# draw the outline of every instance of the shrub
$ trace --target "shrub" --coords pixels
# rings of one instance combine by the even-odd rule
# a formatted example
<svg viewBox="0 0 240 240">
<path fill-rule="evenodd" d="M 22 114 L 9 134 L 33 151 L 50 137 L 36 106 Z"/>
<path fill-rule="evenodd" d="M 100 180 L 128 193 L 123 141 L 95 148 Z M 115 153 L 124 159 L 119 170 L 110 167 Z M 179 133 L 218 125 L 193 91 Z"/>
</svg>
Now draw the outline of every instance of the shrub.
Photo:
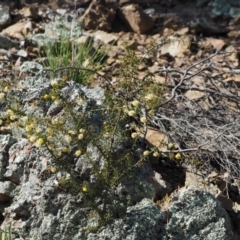
<svg viewBox="0 0 240 240">
<path fill-rule="evenodd" d="M 137 57 L 132 49 L 126 45 L 126 52 L 119 73 L 121 80 L 113 85 L 110 80 L 103 76 L 105 88 L 104 96 L 100 96 L 101 104 L 97 104 L 96 100 L 91 99 L 87 96 L 86 85 L 90 85 L 89 74 L 94 74 L 101 64 L 95 64 L 96 61 L 100 61 L 98 52 L 94 52 L 90 57 L 89 66 L 98 66 L 88 71 L 86 68 L 81 68 L 83 61 L 89 53 L 91 45 L 73 45 L 71 39 L 63 37 L 59 43 L 45 46 L 49 66 L 54 73 L 64 69 L 64 75 L 47 80 L 41 80 L 41 88 L 34 92 L 33 88 L 29 89 L 37 95 L 35 97 L 18 89 L 7 83 L 2 83 L 1 104 L 5 110 L 2 114 L 1 119 L 2 126 L 9 126 L 17 131 L 20 136 L 26 137 L 36 147 L 41 149 L 50 156 L 50 171 L 54 174 L 61 171 L 62 177 L 59 181 L 59 187 L 75 194 L 80 194 L 85 204 L 90 210 L 90 217 L 94 216 L 100 220 L 87 228 L 93 230 L 117 217 L 121 217 L 125 212 L 128 206 L 134 204 L 136 200 L 128 193 L 118 193 L 124 181 L 129 181 L 134 178 L 135 170 L 147 161 L 151 150 L 144 150 L 144 138 L 140 139 L 140 133 L 137 129 L 142 128 L 144 134 L 149 117 L 153 115 L 156 107 L 163 98 L 164 88 L 160 85 L 155 83 L 151 74 L 140 82 L 138 75 L 138 67 L 142 60 L 141 57 Z M 26 103 L 30 95 L 32 99 L 30 104 L 33 110 Z M 76 52 L 79 57 L 74 59 Z M 62 67 L 68 65 L 69 60 L 71 64 L 67 67 Z"/>
</svg>

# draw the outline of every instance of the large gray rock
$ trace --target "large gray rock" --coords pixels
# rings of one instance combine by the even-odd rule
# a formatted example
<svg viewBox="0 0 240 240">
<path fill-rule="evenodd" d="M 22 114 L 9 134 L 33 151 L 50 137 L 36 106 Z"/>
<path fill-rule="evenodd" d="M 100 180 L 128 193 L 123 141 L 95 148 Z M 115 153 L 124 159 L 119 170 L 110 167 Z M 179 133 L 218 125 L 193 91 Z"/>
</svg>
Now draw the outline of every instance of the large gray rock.
<svg viewBox="0 0 240 240">
<path fill-rule="evenodd" d="M 150 199 L 144 199 L 136 205 L 128 208 L 126 216 L 123 218 L 115 220 L 113 223 L 107 226 L 100 232 L 96 234 L 89 234 L 86 240 L 104 240 L 108 239 L 115 240 L 155 240 L 160 239 L 161 231 L 161 226 L 160 222 L 162 218 L 161 211 Z"/>
<path fill-rule="evenodd" d="M 164 240 L 175 240 L 179 239 L 186 240 L 200 240 L 198 239 L 211 240 L 215 239 L 224 240 L 228 240 L 232 239 L 233 235 L 231 230 L 230 221 L 226 212 L 221 205 L 219 201 L 214 198 L 214 196 L 207 192 L 202 190 L 187 189 L 183 189 L 178 192 L 174 195 L 172 199 L 173 203 L 170 207 L 169 210 L 171 217 L 169 221 L 166 226 L 166 233 L 167 237 L 165 236 Z"/>
<path fill-rule="evenodd" d="M 88 142 L 86 151 L 90 154 L 83 154 L 79 157 L 65 154 L 62 159 L 66 164 L 63 170 L 58 169 L 56 175 L 50 171 L 56 160 L 45 148 L 37 148 L 21 134 L 15 135 L 16 141 L 10 144 L 10 136 L 6 139 L 2 136 L 2 142 L 7 146 L 6 164 L 8 168 L 2 170 L 2 182 L 0 182 L 0 201 L 9 205 L 0 210 L 5 219 L 4 224 L 7 225 L 11 222 L 13 226 L 19 226 L 13 229 L 14 239 L 33 239 L 40 240 L 57 239 L 61 240 L 76 239 L 87 239 L 87 235 L 83 228 L 97 224 L 96 218 L 89 222 L 89 207 L 78 190 L 75 194 L 64 192 L 60 182 L 70 176 L 66 171 L 66 167 L 71 174 L 81 177 L 81 181 L 87 181 L 91 186 L 98 185 L 100 190 L 92 198 L 100 209 L 106 197 L 104 193 L 109 185 L 100 184 L 92 169 L 94 162 L 102 164 L 106 164 L 106 160 L 98 149 L 93 147 Z M 144 198 L 153 198 L 155 192 L 153 187 L 147 181 L 147 176 L 152 175 L 151 168 L 144 165 L 134 170 L 133 175 L 137 177 L 130 178 L 120 177 L 121 185 L 111 188 L 108 195 L 107 207 L 114 217 L 118 215 L 120 220 L 118 229 L 121 224 L 132 227 L 130 233 L 122 232 L 129 239 L 139 239 L 140 233 L 145 237 L 150 235 L 149 239 L 154 239 L 159 228 L 152 232 L 152 227 L 156 225 L 160 215 L 158 208 L 150 202 L 144 202 L 131 208 L 126 208 L 139 202 Z M 21 72 L 29 72 L 33 75 L 18 82 L 18 89 L 7 93 L 22 101 L 23 105 L 22 111 L 34 119 L 42 115 L 47 116 L 50 111 L 56 110 L 54 103 L 46 101 L 31 107 L 31 102 L 41 100 L 43 94 L 48 93 L 52 90 L 51 80 L 47 77 L 48 73 L 44 74 L 42 65 L 27 62 L 21 67 Z M 69 80 L 63 83 L 60 93 L 63 102 L 73 103 L 72 108 L 75 117 L 80 118 L 83 113 L 88 113 L 85 124 L 91 125 L 94 129 L 94 134 L 98 133 L 103 125 L 102 106 L 104 102 L 104 90 L 99 87 L 90 88 Z M 112 146 L 115 151 L 113 157 L 128 151 L 128 139 L 116 137 Z M 62 139 L 65 131 L 58 131 L 53 135 Z M 71 116 L 67 115 L 67 129 L 71 129 Z M 81 105 L 75 104 L 75 100 L 82 96 L 84 101 Z M 137 212 L 139 216 L 139 224 L 135 226 L 134 219 Z M 112 139 L 102 139 L 102 146 Z M 55 81 L 60 84 L 61 78 L 55 77 Z M 45 121 L 42 126 L 45 132 Z M 124 218 L 127 209 L 128 217 Z M 88 160 L 90 155 L 92 161 Z"/>
</svg>

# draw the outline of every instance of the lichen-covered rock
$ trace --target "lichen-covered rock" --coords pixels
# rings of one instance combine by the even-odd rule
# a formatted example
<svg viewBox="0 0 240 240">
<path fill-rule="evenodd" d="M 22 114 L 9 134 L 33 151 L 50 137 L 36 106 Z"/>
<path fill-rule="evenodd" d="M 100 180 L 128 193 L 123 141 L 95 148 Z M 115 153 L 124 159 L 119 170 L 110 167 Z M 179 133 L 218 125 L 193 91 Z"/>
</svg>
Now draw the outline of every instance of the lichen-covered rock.
<svg viewBox="0 0 240 240">
<path fill-rule="evenodd" d="M 160 222 L 162 217 L 160 209 L 149 199 L 144 199 L 136 205 L 128 208 L 126 216 L 123 218 L 115 220 L 113 223 L 107 226 L 100 232 L 96 234 L 89 234 L 86 240 L 104 240 L 108 239 L 115 240 L 155 240 L 159 239 L 161 232 L 161 226 Z"/>
<path fill-rule="evenodd" d="M 0 28 L 3 29 L 5 27 L 10 25 L 12 21 L 11 19 L 10 10 L 8 6 L 3 4 L 0 4 Z"/>
<path fill-rule="evenodd" d="M 230 224 L 230 221 L 226 212 L 221 205 L 219 201 L 214 198 L 214 196 L 207 192 L 202 190 L 188 189 L 183 189 L 176 193 L 173 197 L 173 202 L 169 209 L 170 214 L 171 212 L 171 217 L 169 221 L 166 226 L 166 235 L 164 240 L 174 240 L 178 239 L 187 240 L 197 240 L 201 239 L 208 240 L 218 239 L 225 240 L 229 240 L 233 237 Z"/>
<path fill-rule="evenodd" d="M 25 169 L 24 166 L 26 164 L 26 160 L 28 159 L 30 151 L 31 151 L 31 147 L 26 139 L 21 139 L 16 143 L 11 146 L 9 150 L 9 161 L 8 165 L 7 170 L 4 175 L 5 178 L 15 183 L 16 184 L 20 184 Z M 18 153 L 22 152 L 21 153 L 21 154 Z"/>
<path fill-rule="evenodd" d="M 240 16 L 240 2 L 237 0 L 213 0 L 209 1 L 203 0 L 198 0 L 197 2 L 198 6 L 201 6 L 208 5 L 214 15 L 219 16 L 224 16 L 231 17 L 235 18 Z"/>
<path fill-rule="evenodd" d="M 13 183 L 9 181 L 3 181 L 5 182 L 0 182 L 0 203 L 2 203 L 11 202 L 9 201 L 13 198 L 14 194 L 14 190 L 16 187 L 17 186 Z"/>
<path fill-rule="evenodd" d="M 23 63 L 20 68 L 20 72 L 28 72 L 34 74 L 40 74 L 42 72 L 43 68 L 44 67 L 40 64 L 36 62 L 31 61 L 27 61 Z"/>
<path fill-rule="evenodd" d="M 28 240 L 32 239 L 41 240 L 56 239 L 60 240 L 77 239 L 87 239 L 87 235 L 83 228 L 90 225 L 89 218 L 89 209 L 82 196 L 78 194 L 80 190 L 74 194 L 65 192 L 61 184 L 61 180 L 66 180 L 67 176 L 66 171 L 58 169 L 56 175 L 49 170 L 54 163 L 52 156 L 45 148 L 37 148 L 21 134 L 14 134 L 11 128 L 11 132 L 15 138 L 15 142 L 10 141 L 12 137 L 2 137 L 3 143 L 6 143 L 7 158 L 6 162 L 7 168 L 3 168 L 0 197 L 2 196 L 2 203 L 9 204 L 0 210 L 5 219 L 4 223 L 6 227 L 11 221 L 13 228 L 14 239 L 21 239 Z M 153 198 L 155 193 L 154 188 L 147 181 L 147 177 L 152 174 L 151 168 L 144 165 L 133 170 L 133 177 L 129 179 L 124 176 L 119 179 L 120 184 L 109 191 L 109 200 L 106 206 L 113 215 L 124 218 L 127 207 L 136 204 L 144 198 Z M 29 63 L 22 66 L 22 71 L 32 72 L 33 77 L 28 77 L 18 82 L 18 89 L 7 92 L 23 102 L 23 109 L 26 114 L 37 119 L 41 114 L 48 117 L 50 110 L 56 110 L 54 103 L 40 102 L 42 95 L 49 92 L 52 87 L 50 79 L 42 73 L 42 66 Z M 94 128 L 94 134 L 100 133 L 104 120 L 101 110 L 104 100 L 104 90 L 99 87 L 90 88 L 68 80 L 61 88 L 60 95 L 63 101 L 72 104 L 72 110 L 78 114 L 87 113 L 85 121 Z M 152 240 L 158 232 L 150 230 L 156 224 L 160 214 L 157 207 L 145 201 L 141 204 L 128 209 L 128 217 L 123 221 L 132 228 L 126 239 L 139 239 L 140 233 Z M 104 165 L 107 161 L 98 150 L 88 143 L 86 149 L 89 155 L 83 154 L 70 163 L 68 155 L 63 157 L 71 172 L 80 177 L 81 181 L 89 182 L 92 186 L 99 182 L 92 170 L 94 160 Z M 113 157 L 119 157 L 124 151 L 128 151 L 129 139 L 116 136 L 113 144 L 114 152 Z M 99 208 L 103 205 L 102 197 L 107 187 L 100 184 L 98 194 L 93 199 Z M 84 103 L 79 105 L 75 103 L 76 98 L 84 97 Z M 134 221 L 136 211 L 139 215 L 137 226 Z M 71 121 L 67 121 L 65 125 L 71 129 Z M 102 145 L 107 144 L 107 138 L 102 140 Z M 61 137 L 64 133 L 60 131 L 55 133 Z M 51 117 L 61 118 L 64 114 L 56 117 L 53 112 Z M 39 104 L 32 105 L 33 100 Z M 57 77 L 54 81 L 62 81 Z M 90 155 L 92 162 L 88 160 Z"/>
<path fill-rule="evenodd" d="M 16 142 L 16 139 L 15 139 L 9 134 L 5 135 L 0 135 L 0 168 L 0 181 L 4 181 L 4 175 L 6 171 L 6 167 L 9 165 L 8 152 L 9 148 Z"/>
</svg>

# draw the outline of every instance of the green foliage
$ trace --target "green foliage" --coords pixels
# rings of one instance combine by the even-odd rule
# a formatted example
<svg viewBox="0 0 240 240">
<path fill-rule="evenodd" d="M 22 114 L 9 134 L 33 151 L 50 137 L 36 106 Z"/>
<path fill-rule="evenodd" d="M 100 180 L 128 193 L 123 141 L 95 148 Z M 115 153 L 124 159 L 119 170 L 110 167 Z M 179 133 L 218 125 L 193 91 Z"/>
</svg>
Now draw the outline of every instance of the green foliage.
<svg viewBox="0 0 240 240">
<path fill-rule="evenodd" d="M 11 224 L 3 230 L 1 230 L 0 236 L 0 240 L 11 240 L 12 239 L 11 235 L 12 231 L 12 227 Z"/>
<path fill-rule="evenodd" d="M 59 181 L 59 188 L 74 194 L 80 194 L 85 204 L 98 221 L 94 226 L 90 224 L 87 228 L 92 230 L 124 215 L 128 206 L 134 204 L 129 193 L 125 194 L 118 194 L 118 190 L 121 186 L 123 180 L 128 181 L 134 178 L 133 170 L 147 161 L 151 151 L 143 149 L 142 143 L 139 139 L 140 131 L 146 129 L 146 124 L 154 113 L 160 102 L 164 100 L 163 96 L 165 89 L 154 81 L 154 77 L 150 73 L 145 79 L 139 79 L 138 72 L 138 66 L 145 60 L 136 54 L 132 49 L 127 46 L 119 73 L 119 80 L 114 86 L 109 83 L 105 91 L 105 100 L 101 106 L 94 105 L 88 108 L 89 101 L 83 93 L 73 99 L 66 99 L 60 94 L 70 79 L 78 83 L 89 84 L 92 71 L 98 69 L 102 65 L 95 62 L 100 61 L 105 54 L 101 55 L 97 52 L 90 54 L 92 45 L 75 44 L 68 38 L 64 38 L 57 44 L 51 44 L 45 48 L 49 65 L 53 70 L 63 66 L 67 69 L 66 74 L 60 79 L 51 80 L 51 86 L 48 91 L 43 92 L 39 98 L 30 103 L 36 106 L 49 106 L 54 104 L 62 109 L 60 115 L 52 117 L 48 115 L 38 116 L 34 114 L 29 115 L 24 111 L 22 103 L 17 95 L 12 98 L 11 90 L 7 89 L 0 94 L 5 105 L 5 111 L 1 117 L 3 126 L 13 125 L 22 131 L 24 136 L 37 147 L 47 151 L 51 159 L 49 169 L 54 174 L 61 171 L 63 177 Z M 80 174 L 76 169 L 76 163 L 83 163 L 89 167 L 89 173 Z M 89 59 L 90 72 L 77 70 L 75 68 L 83 66 L 85 59 Z M 156 157 L 156 149 L 153 152 Z M 131 128 L 126 128 L 127 124 Z"/>
<path fill-rule="evenodd" d="M 105 52 L 99 47 L 95 49 L 93 40 L 89 37 L 81 42 L 83 43 L 78 43 L 77 40 L 73 39 L 70 32 L 64 32 L 62 35 L 61 33 L 58 41 L 50 41 L 44 46 L 44 50 L 47 57 L 47 61 L 45 63 L 45 67 L 49 67 L 53 70 L 65 67 L 74 67 L 74 68 L 70 68 L 64 73 L 68 78 L 73 80 L 79 83 L 87 83 L 90 77 L 94 73 L 91 71 L 80 71 L 75 68 L 84 68 L 88 68 L 94 71 L 96 71 L 100 69 L 106 58 L 107 52 Z"/>
</svg>

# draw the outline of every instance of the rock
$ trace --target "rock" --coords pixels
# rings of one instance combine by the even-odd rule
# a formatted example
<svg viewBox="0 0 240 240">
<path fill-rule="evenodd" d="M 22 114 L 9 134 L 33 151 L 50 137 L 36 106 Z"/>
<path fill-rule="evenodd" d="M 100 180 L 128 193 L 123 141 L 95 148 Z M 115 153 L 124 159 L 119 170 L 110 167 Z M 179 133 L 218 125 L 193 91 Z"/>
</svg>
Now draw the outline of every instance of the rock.
<svg viewBox="0 0 240 240">
<path fill-rule="evenodd" d="M 233 66 L 238 67 L 239 65 L 239 57 L 237 49 L 232 45 L 228 46 L 225 50 L 226 55 L 225 53 L 225 55 L 228 60 Z"/>
<path fill-rule="evenodd" d="M 29 32 L 33 32 L 32 31 L 34 27 L 34 26 L 33 22 L 29 21 L 28 21 L 24 27 L 22 28 L 21 33 L 25 36 L 27 36 Z"/>
<path fill-rule="evenodd" d="M 5 182 L 0 182 L 0 201 L 1 205 L 3 203 L 10 202 L 14 195 L 14 190 L 16 187 L 17 186 L 13 183 L 9 181 L 3 181 Z"/>
<path fill-rule="evenodd" d="M 112 44 L 116 42 L 117 42 L 118 38 L 117 36 L 113 34 L 107 33 L 103 31 L 98 30 L 98 31 L 95 32 L 91 35 L 97 40 L 99 40 L 105 44 Z"/>
<path fill-rule="evenodd" d="M 27 38 L 29 40 L 41 47 L 45 45 L 50 45 L 48 44 L 53 43 L 57 41 L 57 39 L 55 35 L 54 33 L 54 35 L 50 35 L 50 36 L 45 34 L 39 33 L 40 34 L 35 34 Z"/>
<path fill-rule="evenodd" d="M 5 36 L 0 34 L 0 44 L 1 48 L 9 50 L 10 48 L 14 47 L 18 47 L 19 45 L 20 44 L 16 41 L 14 41 L 9 38 Z"/>
<path fill-rule="evenodd" d="M 82 32 L 80 24 L 77 21 L 70 23 L 66 20 L 62 19 L 63 20 L 55 21 L 57 22 L 52 21 L 45 25 L 45 32 L 44 37 L 47 39 L 43 39 L 45 43 L 53 41 L 53 39 L 58 40 L 56 39 L 62 40 L 71 39 L 69 38 L 74 39 L 78 38 L 82 36 Z"/>
<path fill-rule="evenodd" d="M 207 41 L 212 44 L 213 47 L 217 50 L 221 50 L 225 45 L 225 44 L 224 40 L 220 39 L 212 38 L 206 38 Z"/>
<path fill-rule="evenodd" d="M 179 37 L 174 37 L 172 36 L 168 38 L 160 49 L 161 50 L 161 54 L 163 54 L 163 55 L 168 53 L 172 56 L 174 57 L 178 56 L 182 56 L 182 54 L 188 50 L 191 44 L 191 38 L 188 36 L 184 36 L 186 35 Z"/>
<path fill-rule="evenodd" d="M 209 183 L 209 181 L 206 185 L 206 180 L 203 179 L 201 175 L 200 177 L 200 173 L 194 173 L 194 172 L 190 167 L 188 171 L 186 171 L 186 177 L 184 186 L 188 188 L 199 189 L 201 189 L 206 191 L 210 193 L 215 196 L 221 192 L 217 186 L 217 185 Z"/>
<path fill-rule="evenodd" d="M 155 147 L 159 149 L 159 151 L 162 151 L 167 150 L 168 137 L 164 134 L 160 132 L 159 131 L 154 129 L 148 128 L 147 131 L 145 138 L 146 138 L 146 141 L 149 147 Z"/>
<path fill-rule="evenodd" d="M 164 28 L 163 32 L 163 36 L 166 37 L 173 35 L 174 35 L 175 31 L 171 28 Z"/>
<path fill-rule="evenodd" d="M 120 17 L 125 24 L 133 31 L 137 33 L 142 34 L 147 32 L 153 29 L 154 25 L 154 22 L 152 18 L 144 12 L 142 8 L 138 5 L 134 4 L 129 4 L 131 5 L 124 6 L 120 9 L 119 14 Z"/>
<path fill-rule="evenodd" d="M 24 50 L 22 49 L 18 51 L 16 55 L 20 57 L 26 58 L 28 55 L 28 53 Z"/>
<path fill-rule="evenodd" d="M 9 150 L 9 165 L 5 174 L 4 173 L 4 177 L 10 181 L 15 183 L 16 184 L 20 184 L 24 171 L 24 163 L 27 159 L 28 154 L 29 156 L 30 148 L 28 144 L 27 146 L 28 142 L 26 140 L 22 139 L 21 141 L 14 144 L 13 144 Z M 22 152 L 21 150 L 22 147 Z"/>
<path fill-rule="evenodd" d="M 240 16 L 240 5 L 238 0 L 228 0 L 230 1 L 222 0 L 211 0 L 213 1 L 209 1 L 208 5 L 211 9 L 212 13 L 216 16 L 225 16 L 234 18 Z"/>
<path fill-rule="evenodd" d="M 25 62 L 21 65 L 20 72 L 28 72 L 34 74 L 38 74 L 43 70 L 43 66 L 40 64 L 36 62 L 27 61 Z"/>
<path fill-rule="evenodd" d="M 154 176 L 150 177 L 148 180 L 153 186 L 155 190 L 155 199 L 158 200 L 163 198 L 166 194 L 170 194 L 172 192 L 172 188 L 170 184 L 168 182 L 164 181 L 160 173 L 154 171 Z"/>
<path fill-rule="evenodd" d="M 105 239 L 120 240 L 124 239 L 129 240 L 141 240 L 152 239 L 150 240 L 160 239 L 161 229 L 161 224 L 158 222 L 161 220 L 162 216 L 161 212 L 157 206 L 153 204 L 151 200 L 147 199 L 143 199 L 143 200 L 134 206 L 128 208 L 126 216 L 123 218 L 115 220 L 113 223 L 107 226 L 100 232 L 96 234 L 89 234 L 86 240 L 103 240 Z"/>
<path fill-rule="evenodd" d="M 20 40 L 24 40 L 24 36 L 23 32 L 27 32 L 25 30 L 27 25 L 27 29 L 29 25 L 29 22 L 27 21 L 23 22 L 19 22 L 12 25 L 5 29 L 1 32 L 4 36 L 5 35 L 15 38 L 16 38 Z"/>
<path fill-rule="evenodd" d="M 194 90 L 189 90 L 183 95 L 190 100 L 194 100 L 202 98 L 205 94 L 205 93 L 200 91 Z"/>
<path fill-rule="evenodd" d="M 6 171 L 6 167 L 8 166 L 8 151 L 12 144 L 13 144 L 17 141 L 12 136 L 8 134 L 9 135 L 0 135 L 0 147 L 1 151 L 0 152 L 0 180 L 3 181 L 4 179 L 4 175 Z"/>
<path fill-rule="evenodd" d="M 7 5 L 1 4 L 0 5 L 0 29 L 2 29 L 10 25 L 12 20 L 11 21 L 10 11 L 9 7 Z"/>
<path fill-rule="evenodd" d="M 79 20 L 82 24 L 85 29 L 90 29 L 95 30 L 97 29 L 109 32 L 110 31 L 112 27 L 112 23 L 115 17 L 116 13 L 114 9 L 110 8 L 106 5 L 103 4 L 105 3 L 101 0 L 94 0 L 90 5 L 84 14 L 84 15 L 79 18 Z"/>
<path fill-rule="evenodd" d="M 27 18 L 31 18 L 35 20 L 37 20 L 39 16 L 38 15 L 38 8 L 36 6 L 32 5 L 30 6 L 28 6 L 21 9 L 20 13 L 23 17 Z"/>
<path fill-rule="evenodd" d="M 226 33 L 226 29 L 224 27 L 220 26 L 219 26 L 215 23 L 206 18 L 202 17 L 204 18 L 198 18 L 194 21 L 196 22 L 191 22 L 191 27 L 194 28 L 194 29 L 197 34 L 201 34 L 205 36 L 220 35 L 224 34 Z"/>
<path fill-rule="evenodd" d="M 215 197 L 217 198 L 220 203 L 221 201 L 222 206 L 225 210 L 232 211 L 233 209 L 234 204 L 232 200 L 231 199 L 227 197 L 222 194 L 217 194 L 219 195 Z"/>
<path fill-rule="evenodd" d="M 180 29 L 175 33 L 179 35 L 184 35 L 188 33 L 189 33 L 189 28 L 187 27 L 185 27 Z"/>
<path fill-rule="evenodd" d="M 240 7 L 236 8 L 238 7 L 231 7 L 229 11 L 229 15 L 234 18 L 236 18 L 240 16 Z"/>
<path fill-rule="evenodd" d="M 226 212 L 221 205 L 219 201 L 214 198 L 214 196 L 207 192 L 202 190 L 188 189 L 183 189 L 173 195 L 172 200 L 172 204 L 169 208 L 169 213 L 172 215 L 166 226 L 166 230 L 167 238 L 166 235 L 163 239 L 173 240 L 178 239 L 186 239 L 190 240 L 199 239 L 211 240 L 216 239 L 227 240 L 232 239 L 233 235 L 229 218 Z"/>
</svg>

